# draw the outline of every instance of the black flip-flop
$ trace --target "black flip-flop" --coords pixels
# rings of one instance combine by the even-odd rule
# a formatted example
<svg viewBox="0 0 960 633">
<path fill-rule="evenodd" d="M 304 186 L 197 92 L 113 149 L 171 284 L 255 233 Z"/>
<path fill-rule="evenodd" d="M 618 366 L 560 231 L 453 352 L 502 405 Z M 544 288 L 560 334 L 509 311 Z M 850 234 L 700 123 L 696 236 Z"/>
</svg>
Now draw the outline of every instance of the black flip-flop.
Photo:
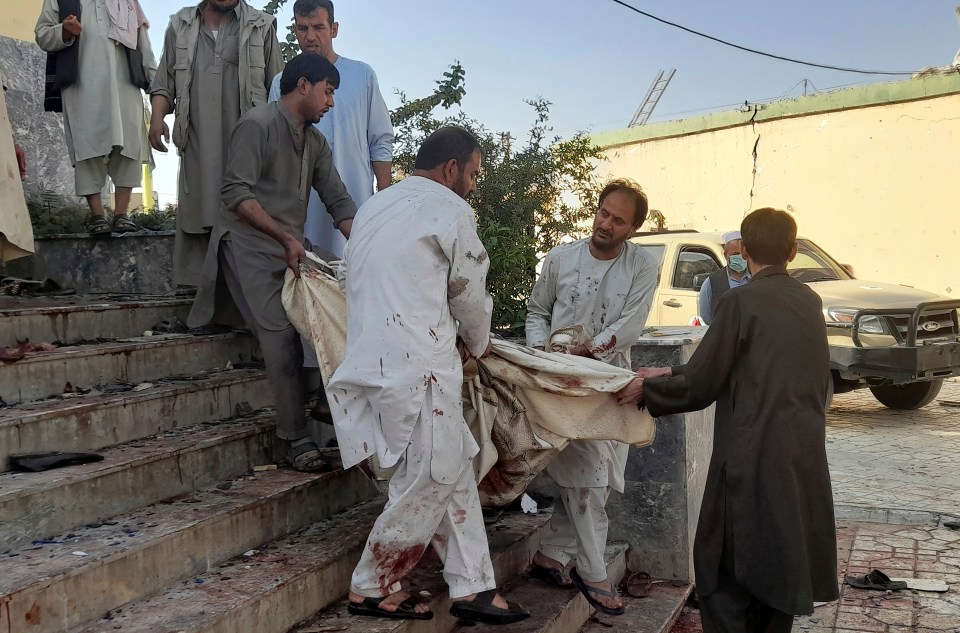
<svg viewBox="0 0 960 633">
<path fill-rule="evenodd" d="M 553 586 L 562 589 L 571 589 L 575 588 L 574 583 L 565 577 L 559 569 L 545 567 L 533 564 L 529 576 Z"/>
<path fill-rule="evenodd" d="M 433 619 L 433 612 L 418 613 L 414 610 L 416 605 L 422 603 L 412 596 L 399 604 L 396 610 L 392 611 L 381 609 L 380 605 L 385 598 L 374 598 L 366 597 L 360 604 L 349 601 L 348 612 L 353 615 L 397 619 L 428 620 Z"/>
<path fill-rule="evenodd" d="M 611 608 L 604 605 L 594 598 L 592 594 L 610 597 L 617 597 L 621 594 L 615 589 L 611 591 L 588 586 L 578 573 L 575 567 L 570 570 L 570 576 L 572 581 L 585 597 L 589 604 L 604 614 L 616 616 L 625 614 L 625 607 L 616 608 Z"/>
<path fill-rule="evenodd" d="M 518 604 L 507 601 L 508 608 L 504 609 L 494 606 L 493 601 L 497 593 L 495 589 L 479 592 L 473 601 L 455 602 L 450 609 L 450 614 L 464 622 L 494 625 L 505 625 L 521 621 L 529 617 L 530 613 Z"/>
<path fill-rule="evenodd" d="M 844 582 L 849 585 L 856 588 L 873 590 L 888 591 L 893 591 L 907 589 L 907 583 L 902 581 L 892 581 L 884 572 L 875 569 L 863 576 L 845 576 Z"/>
</svg>

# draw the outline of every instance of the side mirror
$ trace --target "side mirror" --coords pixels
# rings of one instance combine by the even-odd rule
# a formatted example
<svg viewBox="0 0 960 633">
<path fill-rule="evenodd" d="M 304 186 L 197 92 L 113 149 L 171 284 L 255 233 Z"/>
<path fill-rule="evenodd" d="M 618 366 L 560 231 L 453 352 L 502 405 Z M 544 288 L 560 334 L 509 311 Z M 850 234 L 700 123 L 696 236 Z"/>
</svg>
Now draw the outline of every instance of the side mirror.
<svg viewBox="0 0 960 633">
<path fill-rule="evenodd" d="M 851 276 L 851 277 L 855 278 L 854 270 L 851 264 L 840 264 L 841 268 Z"/>
<path fill-rule="evenodd" d="M 713 273 L 702 273 L 693 276 L 693 290 L 699 292 L 705 282 L 709 277 Z"/>
</svg>

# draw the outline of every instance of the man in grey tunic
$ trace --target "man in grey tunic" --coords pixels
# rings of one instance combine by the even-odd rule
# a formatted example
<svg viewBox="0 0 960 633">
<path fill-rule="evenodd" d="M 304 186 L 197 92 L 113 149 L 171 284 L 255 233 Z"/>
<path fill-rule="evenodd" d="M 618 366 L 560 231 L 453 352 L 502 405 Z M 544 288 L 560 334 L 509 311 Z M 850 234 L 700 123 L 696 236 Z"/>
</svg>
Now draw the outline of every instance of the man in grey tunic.
<svg viewBox="0 0 960 633">
<path fill-rule="evenodd" d="M 181 158 L 174 260 L 174 283 L 194 287 L 198 282 L 212 228 L 219 212 L 221 185 L 231 131 L 241 116 L 252 108 L 266 103 L 270 81 L 284 67 L 276 37 L 276 18 L 253 8 L 243 0 L 205 0 L 196 6 L 188 6 L 172 16 L 166 32 L 159 68 L 151 86 L 152 112 L 149 136 L 151 145 L 159 151 L 166 152 L 170 133 L 163 119 L 172 110 L 175 114 L 173 139 Z"/>
<path fill-rule="evenodd" d="M 657 265 L 647 260 L 637 246 L 627 241 L 647 217 L 648 200 L 638 185 L 628 180 L 613 180 L 601 192 L 591 237 L 556 247 L 548 253 L 528 303 L 526 333 L 527 345 L 542 348 L 556 329 L 580 325 L 588 339 L 568 351 L 572 354 L 595 358 L 623 368 L 630 368 L 630 348 L 639 338 L 649 312 L 657 279 Z M 569 574 L 592 605 L 606 614 L 623 614 L 623 602 L 607 577 L 604 555 L 608 523 L 605 507 L 611 488 L 622 493 L 628 445 L 615 441 L 575 440 L 571 442 L 546 469 L 561 489 L 559 501 L 533 561 L 533 575 L 562 588 L 572 586 L 563 570 L 574 559 L 578 565 Z"/>
<path fill-rule="evenodd" d="M 306 389 L 301 338 L 288 319 L 280 299 L 287 267 L 299 276 L 299 262 L 305 258 L 303 231 L 311 186 L 316 190 L 339 230 L 348 238 L 356 208 L 332 163 L 332 154 L 326 141 L 313 126 L 333 104 L 333 92 L 340 82 L 337 69 L 318 53 L 303 53 L 289 62 L 281 75 L 281 101 L 252 109 L 240 119 L 231 137 L 222 189 L 222 206 L 215 221 L 196 299 L 188 321 L 194 327 L 212 322 L 237 324 L 237 312 L 258 337 L 274 393 L 278 437 L 288 442 L 288 458 L 297 470 L 314 471 L 328 468 L 310 435 L 305 419 Z"/>
<path fill-rule="evenodd" d="M 66 68 L 59 68 L 66 142 L 71 161 L 75 168 L 76 194 L 86 198 L 91 214 L 86 223 L 88 231 L 96 235 L 137 230 L 127 215 L 132 188 L 141 185 L 143 163 L 150 161 L 149 148 L 144 130 L 142 89 L 153 76 L 157 67 L 147 31 L 147 23 L 137 0 L 108 3 L 101 0 L 44 0 L 35 31 L 37 44 L 45 51 L 57 54 L 58 64 L 69 65 L 68 77 L 61 76 Z M 105 220 L 101 195 L 108 173 L 116 186 L 113 226 Z M 140 87 L 132 82 L 131 63 L 140 66 L 137 72 L 145 81 Z"/>
</svg>

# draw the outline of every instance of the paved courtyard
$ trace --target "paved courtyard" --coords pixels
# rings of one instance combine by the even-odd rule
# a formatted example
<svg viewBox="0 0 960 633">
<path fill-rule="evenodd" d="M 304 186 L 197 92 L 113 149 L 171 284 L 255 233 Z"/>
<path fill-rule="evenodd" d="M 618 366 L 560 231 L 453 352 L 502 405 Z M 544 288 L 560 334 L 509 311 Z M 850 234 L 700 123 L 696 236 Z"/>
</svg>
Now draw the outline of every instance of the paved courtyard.
<svg viewBox="0 0 960 633">
<path fill-rule="evenodd" d="M 948 380 L 934 402 L 917 411 L 896 411 L 884 408 L 867 389 L 837 395 L 828 414 L 827 431 L 827 448 L 838 518 L 880 520 L 901 523 L 923 523 L 925 513 L 960 517 L 960 407 L 940 404 L 945 400 L 960 403 L 960 381 Z"/>
</svg>

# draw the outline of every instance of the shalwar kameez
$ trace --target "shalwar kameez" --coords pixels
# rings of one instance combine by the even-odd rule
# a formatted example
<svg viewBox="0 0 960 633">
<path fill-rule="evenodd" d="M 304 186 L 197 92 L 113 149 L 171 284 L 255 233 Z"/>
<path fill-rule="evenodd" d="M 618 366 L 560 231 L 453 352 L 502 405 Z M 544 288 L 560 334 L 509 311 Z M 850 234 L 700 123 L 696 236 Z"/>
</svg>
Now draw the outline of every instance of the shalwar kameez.
<svg viewBox="0 0 960 633">
<path fill-rule="evenodd" d="M 418 176 L 412 176 L 370 198 L 355 218 L 345 252 L 348 323 L 346 356 L 327 387 L 344 467 L 349 467 L 375 454 L 383 467 L 398 466 L 389 484 L 389 500 L 371 532 L 351 582 L 351 592 L 370 598 L 387 596 L 400 590 L 400 580 L 412 570 L 429 543 L 444 562 L 444 574 L 452 599 L 495 588 L 494 573 L 486 539 L 472 463 L 479 448 L 463 418 L 461 392 L 463 367 L 455 345 L 458 335 L 476 357 L 484 353 L 488 344 L 493 302 L 484 288 L 489 261 L 477 234 L 473 210 L 457 194 L 435 181 Z"/>
<path fill-rule="evenodd" d="M 323 137 L 312 126 L 300 127 L 282 103 L 272 103 L 251 110 L 240 120 L 232 135 L 222 190 L 223 205 L 216 220 L 195 301 L 188 320 L 192 327 L 212 322 L 240 325 L 244 322 L 258 335 L 275 398 L 278 438 L 291 441 L 301 440 L 309 435 L 304 413 L 306 385 L 301 380 L 303 353 L 300 336 L 287 318 L 280 298 L 287 266 L 284 247 L 273 238 L 242 220 L 236 210 L 246 200 L 255 199 L 284 230 L 302 242 L 310 187 L 317 191 L 337 225 L 354 216 L 356 209 L 332 164 L 332 155 Z M 237 308 L 243 317 L 241 322 L 233 308 Z"/>
<path fill-rule="evenodd" d="M 527 346 L 544 346 L 553 330 L 580 324 L 591 338 L 591 353 L 598 359 L 619 367 L 630 368 L 629 349 L 639 338 L 649 312 L 657 279 L 657 266 L 646 258 L 639 247 L 627 241 L 618 257 L 600 261 L 589 252 L 590 237 L 553 248 L 544 261 L 542 270 L 529 299 L 526 326 Z M 576 559 L 578 573 L 587 582 L 603 582 L 607 577 L 604 555 L 608 524 L 605 506 L 611 489 L 623 492 L 628 445 L 610 440 L 573 440 L 548 467 L 547 471 L 560 487 L 560 501 L 541 541 L 541 553 L 564 565 Z"/>
</svg>

